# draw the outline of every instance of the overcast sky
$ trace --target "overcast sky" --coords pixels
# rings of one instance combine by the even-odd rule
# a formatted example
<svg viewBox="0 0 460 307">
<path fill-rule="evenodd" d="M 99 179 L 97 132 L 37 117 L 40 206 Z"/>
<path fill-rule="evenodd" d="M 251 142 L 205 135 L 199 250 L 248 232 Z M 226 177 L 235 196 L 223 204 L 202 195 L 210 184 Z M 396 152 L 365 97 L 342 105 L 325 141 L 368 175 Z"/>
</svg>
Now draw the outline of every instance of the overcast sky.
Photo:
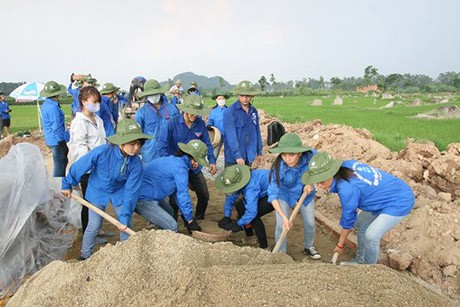
<svg viewBox="0 0 460 307">
<path fill-rule="evenodd" d="M 220 75 L 233 84 L 245 79 L 255 82 L 263 75 L 274 73 L 277 80 L 300 80 L 307 77 L 362 76 L 365 66 L 372 65 L 382 74 L 399 73 L 425 74 L 436 78 L 440 72 L 460 71 L 460 0 L 284 0 L 104 0 L 0 0 L 1 16 L 0 81 L 41 81 L 54 80 L 67 85 L 70 73 L 92 73 L 100 83 L 113 82 L 126 89 L 133 77 L 140 75 L 162 81 L 187 71 L 210 77 Z"/>
</svg>

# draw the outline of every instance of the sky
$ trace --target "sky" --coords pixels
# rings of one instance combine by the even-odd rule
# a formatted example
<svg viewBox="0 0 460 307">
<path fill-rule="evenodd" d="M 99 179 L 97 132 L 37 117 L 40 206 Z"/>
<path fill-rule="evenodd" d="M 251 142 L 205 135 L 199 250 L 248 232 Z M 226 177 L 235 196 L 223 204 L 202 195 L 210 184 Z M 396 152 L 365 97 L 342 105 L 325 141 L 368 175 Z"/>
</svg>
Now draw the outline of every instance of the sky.
<svg viewBox="0 0 460 307">
<path fill-rule="evenodd" d="M 380 74 L 400 73 L 423 74 L 435 77 L 446 71 L 460 71 L 460 1 L 456 0 L 285 0 L 100 0 L 13 0 L 0 0 L 1 19 L 0 82 L 39 81 L 44 82 L 51 80 L 68 85 L 70 73 L 85 74 L 90 73 L 101 83 L 112 82 L 126 90 L 134 77 L 142 76 L 163 81 L 187 70 L 206 77 L 221 76 L 234 85 L 243 79 L 255 82 L 263 75 L 268 79 L 272 72 L 277 81 L 300 80 L 304 78 L 363 76 L 365 67 L 371 65 L 377 68 Z"/>
</svg>

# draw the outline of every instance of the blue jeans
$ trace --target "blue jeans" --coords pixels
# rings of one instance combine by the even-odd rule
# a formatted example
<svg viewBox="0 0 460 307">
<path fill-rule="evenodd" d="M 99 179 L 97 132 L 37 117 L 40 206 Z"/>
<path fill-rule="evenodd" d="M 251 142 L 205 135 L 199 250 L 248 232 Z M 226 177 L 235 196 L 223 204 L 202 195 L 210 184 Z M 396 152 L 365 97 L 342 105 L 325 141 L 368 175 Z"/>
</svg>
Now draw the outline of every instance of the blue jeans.
<svg viewBox="0 0 460 307">
<path fill-rule="evenodd" d="M 173 231 L 178 233 L 178 225 L 175 219 L 173 218 L 174 214 L 173 208 L 169 205 L 168 201 L 164 200 L 159 201 L 154 200 L 150 201 L 138 201 L 136 208 L 136 212 L 146 219 L 151 223 L 158 226 L 161 229 L 165 229 Z"/>
<path fill-rule="evenodd" d="M 315 218 L 314 199 L 306 206 L 302 205 L 299 210 L 301 214 L 304 228 L 304 247 L 309 248 L 314 246 L 315 228 Z M 276 243 L 280 237 L 282 233 L 282 219 L 280 215 L 276 212 L 276 224 L 275 237 Z M 287 217 L 289 218 L 290 214 L 292 210 L 284 200 L 278 199 L 281 208 Z M 287 239 L 285 239 L 281 246 L 279 251 L 286 253 L 286 247 Z"/>
<path fill-rule="evenodd" d="M 53 157 L 54 168 L 53 173 L 53 177 L 65 177 L 66 168 L 68 163 L 68 158 L 67 156 L 69 151 L 67 145 L 64 141 L 60 141 L 58 145 L 50 146 L 49 147 L 51 148 Z"/>
<path fill-rule="evenodd" d="M 356 260 L 358 263 L 371 264 L 376 264 L 379 258 L 380 250 L 380 241 L 385 233 L 393 228 L 403 220 L 406 216 L 393 216 L 385 214 L 374 214 L 371 212 L 361 211 L 359 214 L 355 225 L 357 229 L 358 243 L 358 247 L 356 255 Z"/>
<path fill-rule="evenodd" d="M 81 256 L 86 259 L 90 257 L 94 248 L 96 238 L 102 226 L 103 218 L 92 210 L 89 210 L 89 215 L 88 224 L 83 236 L 81 252 Z M 120 240 L 123 241 L 129 238 L 129 234 L 125 232 L 120 232 Z M 112 206 L 118 218 L 122 206 Z M 93 204 L 98 208 L 105 211 L 106 206 Z M 128 227 L 133 227 L 130 220 Z"/>
</svg>

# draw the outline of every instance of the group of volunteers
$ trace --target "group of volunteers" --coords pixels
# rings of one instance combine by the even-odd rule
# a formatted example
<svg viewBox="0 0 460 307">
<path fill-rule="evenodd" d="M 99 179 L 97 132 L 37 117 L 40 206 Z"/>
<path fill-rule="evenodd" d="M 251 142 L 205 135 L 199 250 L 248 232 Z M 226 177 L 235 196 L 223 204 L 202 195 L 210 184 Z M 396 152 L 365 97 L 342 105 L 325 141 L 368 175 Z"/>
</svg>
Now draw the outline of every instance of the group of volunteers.
<svg viewBox="0 0 460 307">
<path fill-rule="evenodd" d="M 260 248 L 269 249 L 265 227 L 261 217 L 275 210 L 276 220 L 275 240 L 279 239 L 283 231 L 293 227 L 288 217 L 303 194 L 307 194 L 300 208 L 304 231 L 304 253 L 313 259 L 322 258 L 314 246 L 315 230 L 315 199 L 316 187 L 339 195 L 342 207 L 340 223 L 342 231 L 334 251 L 342 254 L 349 234 L 356 225 L 358 237 L 358 250 L 355 258 L 347 263 L 373 264 L 378 262 L 381 237 L 408 215 L 413 206 L 414 196 L 409 186 L 401 180 L 385 172 L 354 160 L 343 161 L 304 145 L 299 135 L 292 133 L 285 133 L 269 151 L 277 155 L 269 169 L 259 169 L 263 146 L 257 109 L 253 106 L 253 98 L 260 93 L 250 81 L 242 81 L 233 89 L 238 99 L 227 107 L 229 93 L 219 91 L 211 98 L 217 102 L 213 108 L 206 107 L 196 84 L 191 84 L 186 96 L 179 79 L 169 92 L 172 96 L 171 101 L 156 79 L 146 80 L 142 91 L 136 94 L 146 102 L 136 111 L 134 119 L 125 118 L 118 121 L 119 87 L 107 82 L 98 90 L 97 80 L 90 75 L 72 75 L 68 88 L 53 81 L 48 81 L 40 95 L 46 98 L 41 109 L 46 144 L 52 149 L 55 177 L 63 177 L 61 194 L 70 198 L 73 187 L 80 185 L 84 198 L 103 211 L 110 203 L 118 217 L 121 241 L 127 238 L 126 228 L 132 226 L 132 216 L 135 211 L 158 228 L 177 232 L 179 215 L 189 231 L 201 231 L 198 220 L 204 220 L 210 196 L 202 168 L 207 167 L 213 176 L 217 171 L 216 161 L 223 145 L 225 167 L 216 177 L 214 183 L 217 190 L 226 193 L 222 219 L 218 221 L 219 227 L 232 232 L 245 231 L 247 238 L 257 238 Z M 83 240 L 80 260 L 89 258 L 101 233 L 102 217 L 82 207 Z M 59 103 L 59 96 L 67 91 L 75 98 L 72 104 L 73 119 L 68 133 L 65 127 L 65 118 Z M 221 132 L 221 139 L 212 144 L 209 135 L 210 128 Z M 188 189 L 196 192 L 197 202 L 194 213 Z M 287 252 L 285 239 L 279 251 Z M 73 162 L 67 172 L 68 155 Z"/>
</svg>

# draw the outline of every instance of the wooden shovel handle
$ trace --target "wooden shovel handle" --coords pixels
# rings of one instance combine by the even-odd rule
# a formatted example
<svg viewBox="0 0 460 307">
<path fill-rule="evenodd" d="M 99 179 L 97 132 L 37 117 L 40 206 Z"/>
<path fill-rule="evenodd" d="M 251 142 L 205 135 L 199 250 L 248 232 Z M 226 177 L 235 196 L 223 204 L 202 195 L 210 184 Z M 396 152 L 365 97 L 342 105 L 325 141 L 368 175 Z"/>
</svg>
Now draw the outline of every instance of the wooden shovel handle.
<svg viewBox="0 0 460 307">
<path fill-rule="evenodd" d="M 123 227 L 124 225 L 117 220 L 111 216 L 84 199 L 76 195 L 72 194 L 71 197 L 77 201 L 84 206 L 85 206 L 91 210 L 98 214 L 108 221 L 114 225 L 118 227 Z M 123 231 L 130 235 L 134 235 L 135 233 L 133 230 L 128 227 Z"/>
<path fill-rule="evenodd" d="M 335 252 L 333 255 L 331 262 L 331 263 L 335 265 L 337 261 L 339 254 L 338 252 Z"/>
<path fill-rule="evenodd" d="M 291 224 L 294 220 L 299 210 L 308 195 L 309 194 L 305 191 L 304 191 L 297 203 L 289 218 L 289 223 Z M 273 253 L 275 253 L 279 251 L 280 247 L 286 236 L 288 231 L 287 229 L 283 229 L 282 233 L 275 246 L 272 252 Z"/>
</svg>

